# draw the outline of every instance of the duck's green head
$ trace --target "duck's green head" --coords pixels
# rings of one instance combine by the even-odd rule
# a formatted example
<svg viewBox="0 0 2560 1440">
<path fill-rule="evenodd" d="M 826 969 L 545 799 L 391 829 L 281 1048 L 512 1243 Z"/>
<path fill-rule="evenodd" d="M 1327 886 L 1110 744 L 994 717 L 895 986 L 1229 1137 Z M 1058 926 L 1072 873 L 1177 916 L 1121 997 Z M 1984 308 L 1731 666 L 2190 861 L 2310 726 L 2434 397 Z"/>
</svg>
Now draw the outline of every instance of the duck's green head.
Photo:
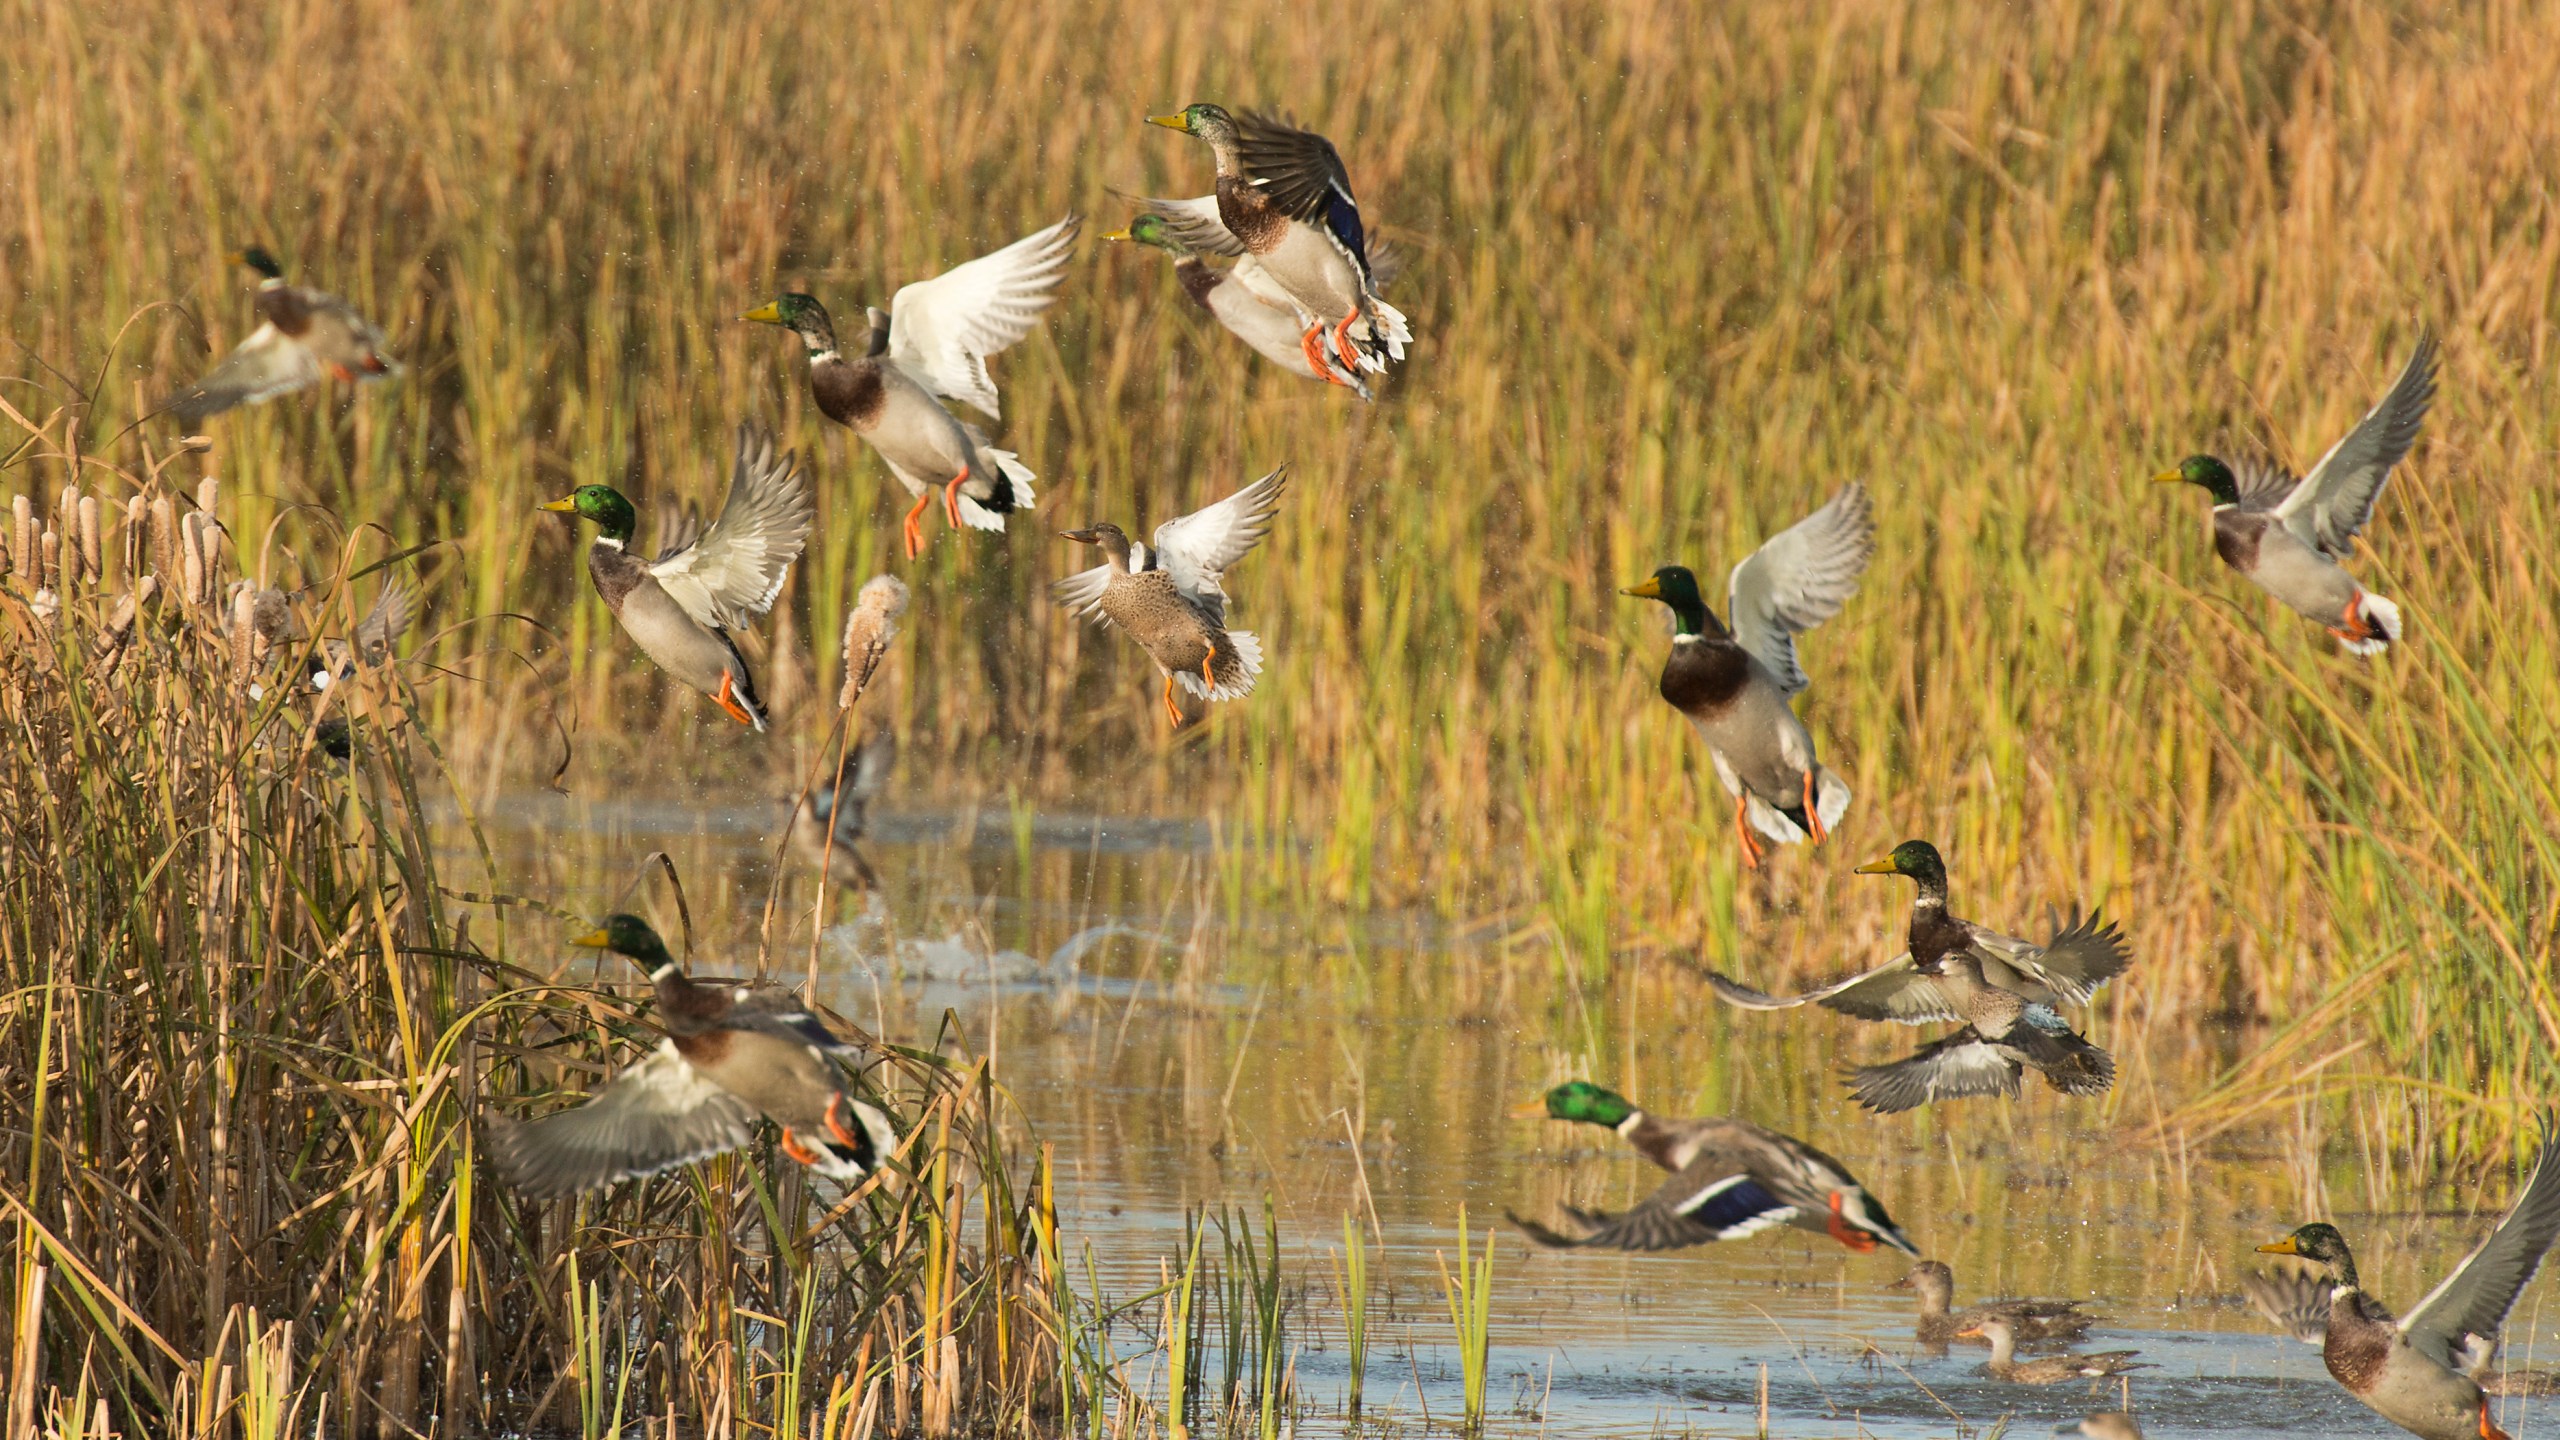
<svg viewBox="0 0 2560 1440">
<path fill-rule="evenodd" d="M 2355 1283 L 2352 1255 L 2341 1233 L 2327 1223 L 2315 1222 L 2301 1226 L 2283 1239 L 2256 1247 L 2259 1253 L 2299 1256 L 2323 1264 L 2343 1283 Z"/>
<path fill-rule="evenodd" d="M 583 948 L 608 950 L 632 959 L 654 975 L 661 969 L 675 963 L 655 930 L 639 917 L 628 913 L 615 913 L 607 917 L 599 929 L 574 938 L 571 943 Z"/>
<path fill-rule="evenodd" d="M 802 338 L 808 350 L 813 354 L 835 351 L 836 342 L 829 314 L 818 300 L 804 293 L 790 292 L 781 295 L 764 305 L 744 313 L 740 318 L 747 321 L 774 325 L 791 330 Z"/>
<path fill-rule="evenodd" d="M 1649 579 L 1621 590 L 1624 595 L 1659 600 L 1673 611 L 1681 634 L 1706 634 L 1711 617 L 1695 574 L 1685 566 L 1669 565 L 1657 569 Z"/>
<path fill-rule="evenodd" d="M 1575 1081 L 1557 1085 L 1544 1096 L 1545 1113 L 1550 1118 L 1583 1122 L 1614 1128 L 1635 1113 L 1635 1107 L 1623 1097 L 1604 1087 L 1585 1081 Z"/>
<path fill-rule="evenodd" d="M 636 530 L 636 510 L 621 493 L 608 485 L 593 484 L 579 487 L 568 496 L 538 506 L 546 512 L 569 513 L 597 524 L 605 537 L 626 542 Z"/>
<path fill-rule="evenodd" d="M 1940 854 L 1930 842 L 1913 839 L 1899 843 L 1885 858 L 1855 867 L 1858 874 L 1902 875 L 1914 879 L 1925 890 L 1943 891 L 1946 884 L 1946 874 Z"/>
<path fill-rule="evenodd" d="M 2183 483 L 2196 485 L 2207 490 L 2218 505 L 2236 505 L 2239 501 L 2237 478 L 2229 466 L 2217 457 L 2204 454 L 2187 456 L 2176 468 L 2158 473 L 2153 477 L 2154 483 Z"/>
<path fill-rule="evenodd" d="M 282 267 L 270 253 L 260 247 L 250 246 L 235 252 L 229 257 L 233 262 L 250 268 L 267 280 L 281 281 L 283 277 Z"/>
<path fill-rule="evenodd" d="M 1235 122 L 1229 112 L 1219 105 L 1194 102 L 1175 114 L 1148 116 L 1148 123 L 1174 129 L 1215 143 L 1232 142 L 1236 133 Z"/>
<path fill-rule="evenodd" d="M 1192 254 L 1192 249 L 1174 234 L 1172 227 L 1161 217 L 1153 214 L 1143 214 L 1133 218 L 1126 229 L 1103 235 L 1104 240 L 1125 240 L 1162 250 L 1178 258 Z"/>
</svg>

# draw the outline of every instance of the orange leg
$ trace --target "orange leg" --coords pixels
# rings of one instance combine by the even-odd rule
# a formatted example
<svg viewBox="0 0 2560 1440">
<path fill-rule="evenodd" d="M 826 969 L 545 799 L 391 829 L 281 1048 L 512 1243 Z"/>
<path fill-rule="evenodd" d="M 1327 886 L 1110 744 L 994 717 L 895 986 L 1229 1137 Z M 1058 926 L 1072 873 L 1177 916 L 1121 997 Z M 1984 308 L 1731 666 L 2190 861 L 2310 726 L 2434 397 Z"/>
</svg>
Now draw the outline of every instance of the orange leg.
<svg viewBox="0 0 2560 1440">
<path fill-rule="evenodd" d="M 1218 688 L 1214 673 L 1217 652 L 1213 642 L 1208 648 L 1208 653 L 1201 666 L 1201 674 L 1205 691 L 1212 691 Z"/>
<path fill-rule="evenodd" d="M 865 1143 L 864 1137 L 858 1136 L 839 1117 L 839 1112 L 847 1107 L 845 1097 L 840 1093 L 831 1098 L 826 1115 L 826 1124 L 834 1136 L 843 1144 L 859 1148 Z"/>
<path fill-rule="evenodd" d="M 785 1128 L 782 1133 L 781 1148 L 788 1157 L 804 1165 L 813 1167 L 821 1164 L 821 1158 L 816 1151 L 805 1144 L 789 1129 Z"/>
<path fill-rule="evenodd" d="M 351 384 L 355 382 L 355 375 L 344 366 L 331 361 L 328 366 L 329 373 L 340 383 Z"/>
<path fill-rule="evenodd" d="M 1336 350 L 1341 356 L 1346 369 L 1355 374 L 1359 370 L 1358 356 L 1348 340 L 1351 326 L 1360 319 L 1361 313 L 1356 307 L 1335 327 L 1334 342 Z"/>
<path fill-rule="evenodd" d="M 2511 1436 L 2491 1420 L 2488 1399 L 2484 1396 L 2480 1403 L 2479 1416 L 2479 1434 L 2482 1440 L 2512 1440 Z"/>
<path fill-rule="evenodd" d="M 2382 632 L 2377 627 L 2369 625 L 2358 610 L 2364 595 L 2360 593 L 2347 603 L 2342 614 L 2342 626 L 2329 627 L 2332 634 L 2342 640 L 2359 642 L 2379 638 Z"/>
<path fill-rule="evenodd" d="M 722 709 L 739 722 L 753 727 L 756 718 L 735 697 L 735 675 L 724 669 L 719 688 L 712 697 Z"/>
<path fill-rule="evenodd" d="M 1862 1254 L 1874 1251 L 1878 1245 L 1875 1237 L 1847 1223 L 1843 1217 L 1842 1196 L 1835 1190 L 1829 1196 L 1830 1217 L 1827 1223 L 1828 1232 L 1833 1238 L 1852 1250 Z"/>
<path fill-rule="evenodd" d="M 1804 809 L 1809 825 L 1813 842 L 1818 845 L 1827 840 L 1827 828 L 1819 815 L 1813 771 L 1808 768 L 1803 777 Z"/>
<path fill-rule="evenodd" d="M 957 500 L 961 486 L 969 478 L 970 472 L 965 466 L 945 487 L 944 494 L 948 522 L 955 530 L 963 525 L 957 506 Z"/>
<path fill-rule="evenodd" d="M 1320 323 L 1306 330 L 1302 335 L 1302 354 L 1311 370 L 1328 383 L 1349 387 L 1351 382 L 1343 378 L 1325 356 L 1322 349 L 1324 326 Z"/>
<path fill-rule="evenodd" d="M 1749 826 L 1747 816 L 1747 798 L 1737 797 L 1734 823 L 1741 846 L 1743 861 L 1747 869 L 1756 870 L 1759 866 L 1760 847 Z"/>
<path fill-rule="evenodd" d="M 906 556 L 911 561 L 919 556 L 923 547 L 921 517 L 933 496 L 929 490 L 918 497 L 916 503 L 906 515 L 903 524 L 903 536 Z"/>
<path fill-rule="evenodd" d="M 1173 677 L 1169 672 L 1165 678 L 1162 698 L 1165 712 L 1171 725 L 1178 729 L 1183 722 L 1182 712 L 1175 698 Z"/>
</svg>

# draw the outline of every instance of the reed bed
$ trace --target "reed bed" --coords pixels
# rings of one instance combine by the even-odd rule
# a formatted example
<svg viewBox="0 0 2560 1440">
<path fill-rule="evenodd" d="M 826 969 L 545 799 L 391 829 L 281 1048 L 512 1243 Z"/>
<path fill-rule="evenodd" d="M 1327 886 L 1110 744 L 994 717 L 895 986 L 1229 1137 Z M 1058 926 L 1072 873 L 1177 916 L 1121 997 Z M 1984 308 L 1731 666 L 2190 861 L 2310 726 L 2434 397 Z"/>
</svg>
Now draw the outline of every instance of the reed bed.
<svg viewBox="0 0 2560 1440">
<path fill-rule="evenodd" d="M 59 413 L 26 428 L 27 469 L 93 481 L 11 504 L 0 540 L 0 1109 L 12 1118 L 0 1165 L 9 1365 L 0 1435 L 41 1436 L 768 1435 L 821 1440 L 1030 1432 L 1104 1398 L 1067 1388 L 1095 1306 L 1072 1290 L 1043 1158 L 1025 1162 L 1008 1100 L 951 1033 L 877 1051 L 866 1079 L 906 1137 L 888 1169 L 836 1200 L 768 1148 L 570 1203 L 521 1205 L 477 1162 L 478 1117 L 589 1090 L 644 1042 L 645 983 L 556 961 L 561 910 L 512 894 L 486 863 L 450 874 L 422 815 L 455 781 L 414 679 L 438 671 L 426 652 L 384 664 L 335 648 L 407 553 L 365 530 L 291 568 L 272 546 L 242 546 L 223 485 L 183 450 L 129 468 L 67 451 Z M 294 594 L 272 584 L 284 568 L 317 580 Z"/>
<path fill-rule="evenodd" d="M 1150 524 L 1287 459 L 1293 506 L 1231 587 L 1274 659 L 1255 696 L 1167 743 L 1127 646 L 1051 609 L 1044 584 L 1071 563 L 1043 523 L 934 543 L 917 582 L 916 678 L 891 690 L 916 781 L 1032 807 L 1122 806 L 1217 816 L 1229 894 L 1320 907 L 1402 905 L 1508 920 L 1553 967 L 1530 1001 L 1577 1006 L 1626 964 L 1693 953 L 1775 984 L 1871 957 L 1900 904 L 1845 869 L 1910 833 L 1940 842 L 1975 913 L 2014 925 L 2075 894 L 2131 919 L 2140 968 L 2109 1000 L 2100 1033 L 2262 1020 L 2274 1038 L 2170 1117 L 2205 1128 L 2303 1094 L 2402 1086 L 2390 1144 L 2439 1155 L 2503 1142 L 2560 1057 L 2554 509 L 2548 385 L 2560 248 L 2547 178 L 2560 15 L 2520 3 L 2182 7 L 2159 0 L 2069 0 L 2026 15 L 1979 7 L 1446 6 L 1400 17 L 1329 0 L 1270 15 L 1109 2 L 1078 18 L 977 3 L 879 13 L 840 31 L 773 0 L 663 6 L 645 27 L 602 5 L 78 7 L 5 0 L 25 40 L 1 58 L 0 318 L 39 354 L 80 449 L 108 452 L 154 396 L 242 332 L 246 288 L 218 257 L 250 238 L 384 322 L 415 372 L 355 404 L 286 402 L 222 422 L 242 534 L 303 502 L 447 538 L 456 613 L 535 618 L 426 703 L 472 799 L 539 782 L 696 788 L 771 762 L 637 663 L 533 502 L 602 479 L 658 504 L 714 495 L 731 424 L 764 415 L 820 455 L 822 535 L 767 636 L 774 708 L 813 729 L 831 681 L 814 649 L 888 550 L 893 485 L 863 450 L 814 416 L 789 345 L 729 319 L 787 285 L 855 304 L 1125 189 L 1198 194 L 1206 158 L 1136 117 L 1196 97 L 1291 109 L 1342 144 L 1370 215 L 1415 257 L 1398 298 L 1425 338 L 1375 409 L 1263 372 L 1185 309 L 1157 257 L 1092 246 L 1047 324 L 1001 363 L 1005 439 L 1043 473 L 1043 518 Z M 1880 552 L 1859 599 L 1807 643 L 1809 717 L 1860 798 L 1831 849 L 1742 875 L 1695 741 L 1650 695 L 1665 626 L 1614 588 L 1676 558 L 1713 575 L 1851 477 L 1876 491 Z M 2447 341 L 2443 394 L 2357 565 L 2412 616 L 2403 652 L 2361 665 L 2215 567 L 2198 502 L 2139 482 L 2192 449 L 2227 444 L 2306 464 L 2378 394 L 2423 323 Z"/>
</svg>

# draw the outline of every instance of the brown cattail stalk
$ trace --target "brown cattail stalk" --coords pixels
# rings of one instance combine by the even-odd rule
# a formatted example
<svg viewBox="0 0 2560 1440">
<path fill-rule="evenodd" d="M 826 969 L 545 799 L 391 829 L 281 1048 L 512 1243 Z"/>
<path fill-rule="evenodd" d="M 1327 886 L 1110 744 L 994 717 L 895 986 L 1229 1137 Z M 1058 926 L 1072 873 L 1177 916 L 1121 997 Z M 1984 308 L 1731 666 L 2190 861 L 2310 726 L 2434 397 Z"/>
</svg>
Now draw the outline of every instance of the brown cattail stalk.
<svg viewBox="0 0 2560 1440">
<path fill-rule="evenodd" d="M 77 510 L 79 543 L 84 578 L 92 587 L 101 584 L 104 578 L 101 532 L 102 508 L 100 499 L 93 495 L 80 497 Z"/>
<path fill-rule="evenodd" d="M 897 632 L 897 621 L 909 604 L 910 588 L 894 576 L 879 575 L 866 582 L 859 593 L 856 607 L 848 616 L 843 640 L 845 677 L 838 708 L 849 709 L 858 702 Z"/>
</svg>

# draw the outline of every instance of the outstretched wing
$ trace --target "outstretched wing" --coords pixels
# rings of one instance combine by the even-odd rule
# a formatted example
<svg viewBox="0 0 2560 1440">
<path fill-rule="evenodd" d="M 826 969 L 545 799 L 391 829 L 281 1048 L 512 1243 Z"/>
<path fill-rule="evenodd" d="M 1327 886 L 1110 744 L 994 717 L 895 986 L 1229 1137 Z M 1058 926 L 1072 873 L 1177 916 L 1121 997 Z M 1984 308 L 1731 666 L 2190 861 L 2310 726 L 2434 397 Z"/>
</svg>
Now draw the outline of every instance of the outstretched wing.
<svg viewBox="0 0 2560 1440">
<path fill-rule="evenodd" d="M 307 347 L 280 332 L 272 323 L 263 323 L 211 371 L 162 406 L 189 426 L 242 404 L 260 403 L 317 384 L 324 376 L 318 360 Z"/>
<path fill-rule="evenodd" d="M 740 424 L 733 477 L 721 513 L 692 544 L 649 565 L 662 588 L 697 622 L 729 629 L 741 629 L 772 606 L 792 564 L 799 558 L 814 520 L 814 502 L 790 452 L 775 455 L 775 436 L 757 424 Z"/>
<path fill-rule="evenodd" d="M 1240 559 L 1267 535 L 1287 480 L 1287 466 L 1283 465 L 1224 499 L 1191 514 L 1160 524 L 1152 538 L 1158 565 L 1167 572 L 1180 593 L 1204 607 L 1216 622 L 1223 625 L 1226 596 L 1222 588 L 1222 571 Z"/>
<path fill-rule="evenodd" d="M 1625 1213 L 1616 1215 L 1568 1208 L 1567 1213 L 1585 1232 L 1574 1238 L 1512 1218 L 1539 1244 L 1638 1251 L 1662 1251 L 1739 1238 L 1787 1223 L 1799 1213 L 1797 1207 L 1777 1198 L 1749 1173 L 1734 1169 L 1723 1156 L 1701 1156 Z"/>
<path fill-rule="evenodd" d="M 1871 970 L 1821 988 L 1782 998 L 1744 986 L 1718 973 L 1709 973 L 1708 982 L 1715 994 L 1726 1002 L 1749 1010 L 1777 1010 L 1813 1003 L 1856 1018 L 1915 1025 L 1959 1020 L 1963 1017 L 1934 977 L 1918 972 L 1907 953 Z"/>
<path fill-rule="evenodd" d="M 2085 917 L 2074 907 L 2067 919 L 2054 915 L 2052 937 L 2042 946 L 1972 925 L 1973 947 L 1986 982 L 2046 1005 L 2086 1005 L 2098 986 L 2122 973 L 2130 959 L 2120 928 L 2111 922 L 2102 923 L 2094 911 Z"/>
<path fill-rule="evenodd" d="M 2331 1306 L 2331 1286 L 2320 1274 L 2306 1270 L 2288 1270 L 2269 1273 L 2250 1272 L 2242 1276 L 2243 1293 L 2257 1311 L 2293 1339 L 2314 1347 L 2324 1344 Z"/>
<path fill-rule="evenodd" d="M 2299 482 L 2292 473 L 2270 461 L 2252 458 L 2239 461 L 2233 468 L 2240 509 L 2252 511 L 2273 511 L 2293 492 Z"/>
<path fill-rule="evenodd" d="M 1852 594 L 1873 552 L 1874 529 L 1868 497 L 1862 486 L 1852 481 L 1822 508 L 1772 539 L 1735 567 L 1729 579 L 1729 614 L 1736 639 L 1792 695 L 1809 683 L 1797 663 L 1793 636 L 1832 617 Z"/>
<path fill-rule="evenodd" d="M 739 986 L 733 993 L 732 1006 L 720 1023 L 721 1028 L 763 1033 L 811 1046 L 828 1054 L 853 1054 L 861 1047 L 830 1030 L 795 989 L 761 982 Z"/>
<path fill-rule="evenodd" d="M 1052 592 L 1057 602 L 1080 616 L 1107 619 L 1101 612 L 1100 600 L 1110 581 L 1114 567 L 1107 562 L 1053 582 Z"/>
<path fill-rule="evenodd" d="M 2448 1278 L 2412 1307 L 2399 1326 L 2403 1337 L 2422 1354 L 2465 1374 L 2487 1361 L 2518 1293 L 2533 1275 L 2560 1231 L 2560 1143 L 2546 1118 L 2542 1151 L 2519 1197 L 2488 1239 L 2459 1265 Z"/>
<path fill-rule="evenodd" d="M 1121 195 L 1124 199 L 1162 220 L 1174 237 L 1191 250 L 1230 257 L 1244 256 L 1248 249 L 1223 223 L 1215 195 L 1186 199 Z"/>
<path fill-rule="evenodd" d="M 1880 1113 L 1900 1113 L 1936 1100 L 1988 1095 L 2014 1097 L 2018 1092 L 2022 1067 L 2001 1049 L 1984 1040 L 1970 1025 L 1918 1050 L 1906 1059 L 1888 1064 L 1858 1067 L 1850 1073 L 1852 1095 L 1862 1106 Z"/>
<path fill-rule="evenodd" d="M 527 1122 L 493 1124 L 488 1148 L 513 1187 L 535 1198 L 568 1194 L 654 1173 L 740 1147 L 747 1142 L 755 1115 L 745 1102 L 693 1070 L 670 1041 L 625 1071 L 586 1103 Z"/>
<path fill-rule="evenodd" d="M 1275 207 L 1291 218 L 1322 226 L 1358 263 L 1365 276 L 1369 268 L 1365 232 L 1346 169 L 1336 148 L 1324 137 L 1271 117 L 1249 112 L 1236 116 L 1239 160 L 1245 174 Z"/>
<path fill-rule="evenodd" d="M 2335 558 L 2349 554 L 2352 539 L 2368 520 L 2390 473 L 2412 447 L 2434 394 L 2436 344 L 2431 334 L 2422 334 L 2413 354 L 2389 391 L 2347 435 L 2337 442 L 2273 511 L 2292 532 Z"/>
<path fill-rule="evenodd" d="M 392 649 L 414 623 L 420 611 L 422 596 L 417 586 L 405 578 L 396 575 L 386 582 L 374 604 L 356 627 L 355 638 L 359 653 L 366 663 L 379 665 L 389 660 Z"/>
<path fill-rule="evenodd" d="M 1077 235 L 1081 219 L 1073 215 L 991 254 L 962 264 L 933 279 L 906 285 L 892 297 L 888 356 L 936 394 L 965 402 L 993 417 L 1000 417 L 999 398 L 984 360 L 1021 340 L 1049 304 Z"/>
</svg>

